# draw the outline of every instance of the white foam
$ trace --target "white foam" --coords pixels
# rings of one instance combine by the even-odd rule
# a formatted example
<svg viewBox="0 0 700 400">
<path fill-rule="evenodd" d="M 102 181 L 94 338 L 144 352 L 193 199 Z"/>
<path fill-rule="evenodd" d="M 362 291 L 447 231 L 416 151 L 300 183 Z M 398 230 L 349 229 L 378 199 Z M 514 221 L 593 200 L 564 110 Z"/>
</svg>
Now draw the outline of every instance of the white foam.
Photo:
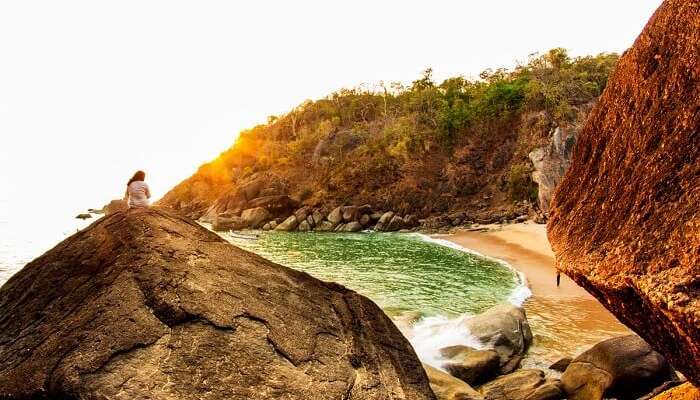
<svg viewBox="0 0 700 400">
<path fill-rule="evenodd" d="M 415 323 L 410 332 L 408 338 L 421 361 L 430 365 L 436 368 L 440 368 L 444 360 L 439 353 L 439 349 L 450 346 L 459 345 L 463 345 L 478 348 L 483 348 L 484 346 L 478 339 L 472 336 L 463 324 L 465 320 L 471 317 L 471 315 L 463 315 L 452 319 L 439 315 L 424 318 Z"/>
</svg>

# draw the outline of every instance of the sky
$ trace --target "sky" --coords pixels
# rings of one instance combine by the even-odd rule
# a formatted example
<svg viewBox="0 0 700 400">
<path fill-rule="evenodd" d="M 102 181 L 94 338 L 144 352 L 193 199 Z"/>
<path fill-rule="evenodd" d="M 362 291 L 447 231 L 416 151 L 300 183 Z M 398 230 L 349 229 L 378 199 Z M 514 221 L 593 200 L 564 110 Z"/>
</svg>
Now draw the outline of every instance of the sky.
<svg viewBox="0 0 700 400">
<path fill-rule="evenodd" d="M 155 198 L 159 196 L 231 145 L 240 130 L 265 122 L 267 116 L 285 112 L 306 99 L 320 98 L 340 88 L 381 81 L 410 83 L 427 67 L 433 68 L 435 80 L 458 75 L 475 77 L 486 68 L 511 67 L 526 60 L 529 54 L 563 46 L 574 56 L 623 51 L 630 46 L 661 0 L 517 1 L 329 1 L 145 1 L 18 1 L 0 0 L 0 206 L 6 214 L 30 210 L 76 213 L 88 207 L 98 207 L 122 195 L 127 179 L 138 169 L 145 170 Z"/>
</svg>

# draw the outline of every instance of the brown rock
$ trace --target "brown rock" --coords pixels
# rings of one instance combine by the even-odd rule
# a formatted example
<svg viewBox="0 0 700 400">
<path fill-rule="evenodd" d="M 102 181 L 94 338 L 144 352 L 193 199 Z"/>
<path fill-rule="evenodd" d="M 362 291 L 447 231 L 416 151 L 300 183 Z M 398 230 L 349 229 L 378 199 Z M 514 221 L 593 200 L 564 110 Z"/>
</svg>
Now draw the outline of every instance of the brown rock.
<svg viewBox="0 0 700 400">
<path fill-rule="evenodd" d="M 327 217 L 328 221 L 329 221 L 334 224 L 334 226 L 342 222 L 343 220 L 343 216 L 342 207 L 336 207 Z"/>
<path fill-rule="evenodd" d="M 358 211 L 358 207 L 354 206 L 347 206 L 342 208 L 343 215 L 343 219 L 345 222 L 349 222 L 358 220 L 359 216 Z"/>
<path fill-rule="evenodd" d="M 424 364 L 425 370 L 429 379 L 431 389 L 435 394 L 438 400 L 484 400 L 483 396 L 466 383 L 454 377 L 449 374 L 431 366 Z"/>
<path fill-rule="evenodd" d="M 241 215 L 241 218 L 247 226 L 255 229 L 258 228 L 268 221 L 273 217 L 271 213 L 266 209 L 261 207 L 255 207 L 257 208 L 248 209 L 244 210 Z"/>
<path fill-rule="evenodd" d="M 555 379 L 545 379 L 543 371 L 532 369 L 522 369 L 515 372 L 500 377 L 480 387 L 479 392 L 483 395 L 486 400 L 557 400 L 562 399 L 563 393 L 561 389 L 559 381 Z"/>
<path fill-rule="evenodd" d="M 299 223 L 295 215 L 291 215 L 281 223 L 276 226 L 275 229 L 277 231 L 292 231 L 296 229 L 298 227 Z"/>
<path fill-rule="evenodd" d="M 453 376 L 462 380 L 470 385 L 477 385 L 492 379 L 496 377 L 500 371 L 500 358 L 498 353 L 494 350 L 479 350 L 464 346 L 451 346 L 440 350 L 442 356 L 448 359 L 441 367 Z"/>
<path fill-rule="evenodd" d="M 505 374 L 513 371 L 518 367 L 523 356 L 532 342 L 532 333 L 524 309 L 510 304 L 502 304 L 493 307 L 465 321 L 464 326 L 469 332 L 483 343 L 491 344 L 500 357 L 501 373 Z"/>
<path fill-rule="evenodd" d="M 570 400 L 599 400 L 603 398 L 636 399 L 649 392 L 666 381 L 675 378 L 674 373 L 663 357 L 652 349 L 646 342 L 636 335 L 629 335 L 606 340 L 597 344 L 574 359 L 566 369 L 561 378 L 562 385 Z"/>
<path fill-rule="evenodd" d="M 666 0 L 658 9 L 634 44 L 621 58 L 600 101 L 593 110 L 578 139 L 571 166 L 554 194 L 548 230 L 559 268 L 592 294 L 624 323 L 638 333 L 696 385 L 700 385 L 700 208 L 700 62 L 698 54 L 700 43 L 700 2 L 696 0 Z"/>
<path fill-rule="evenodd" d="M 0 392 L 4 399 L 50 398 L 205 399 L 434 399 L 425 373 L 407 340 L 373 302 L 339 285 L 322 282 L 304 273 L 280 266 L 235 247 L 191 221 L 156 209 L 136 209 L 106 217 L 67 239 L 17 273 L 0 290 Z"/>
</svg>

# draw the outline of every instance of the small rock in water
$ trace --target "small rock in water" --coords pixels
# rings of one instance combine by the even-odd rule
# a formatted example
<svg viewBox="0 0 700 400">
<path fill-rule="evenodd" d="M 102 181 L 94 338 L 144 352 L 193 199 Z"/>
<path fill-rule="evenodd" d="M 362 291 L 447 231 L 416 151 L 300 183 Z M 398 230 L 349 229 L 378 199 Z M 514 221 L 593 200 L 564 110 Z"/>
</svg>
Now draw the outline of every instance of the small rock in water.
<svg viewBox="0 0 700 400">
<path fill-rule="evenodd" d="M 88 213 L 83 213 L 79 214 L 74 218 L 79 219 L 85 220 L 86 219 L 92 218 L 92 215 Z"/>
</svg>

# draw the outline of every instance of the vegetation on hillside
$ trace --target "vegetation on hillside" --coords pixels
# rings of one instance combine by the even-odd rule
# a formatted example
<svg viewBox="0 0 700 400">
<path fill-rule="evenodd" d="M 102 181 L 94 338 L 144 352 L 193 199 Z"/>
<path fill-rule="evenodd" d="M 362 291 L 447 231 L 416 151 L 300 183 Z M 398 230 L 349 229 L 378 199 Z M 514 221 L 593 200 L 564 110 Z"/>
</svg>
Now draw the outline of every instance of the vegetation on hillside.
<svg viewBox="0 0 700 400">
<path fill-rule="evenodd" d="M 537 193 L 529 179 L 528 152 L 546 142 L 552 127 L 576 125 L 582 110 L 601 94 L 619 56 L 612 54 L 571 58 L 565 50 L 557 48 L 542 55 L 533 55 L 527 64 L 511 69 L 484 70 L 478 79 L 455 77 L 436 83 L 429 68 L 409 86 L 381 83 L 372 88 L 343 89 L 319 100 L 305 102 L 283 115 L 270 117 L 266 123 L 240 133 L 234 145 L 168 194 L 163 202 L 174 204 L 196 202 L 204 206 L 253 173 L 267 171 L 277 174 L 288 182 L 292 192 L 298 199 L 313 205 L 357 204 L 368 203 L 389 209 L 426 215 L 458 208 L 475 207 L 534 199 Z"/>
</svg>

